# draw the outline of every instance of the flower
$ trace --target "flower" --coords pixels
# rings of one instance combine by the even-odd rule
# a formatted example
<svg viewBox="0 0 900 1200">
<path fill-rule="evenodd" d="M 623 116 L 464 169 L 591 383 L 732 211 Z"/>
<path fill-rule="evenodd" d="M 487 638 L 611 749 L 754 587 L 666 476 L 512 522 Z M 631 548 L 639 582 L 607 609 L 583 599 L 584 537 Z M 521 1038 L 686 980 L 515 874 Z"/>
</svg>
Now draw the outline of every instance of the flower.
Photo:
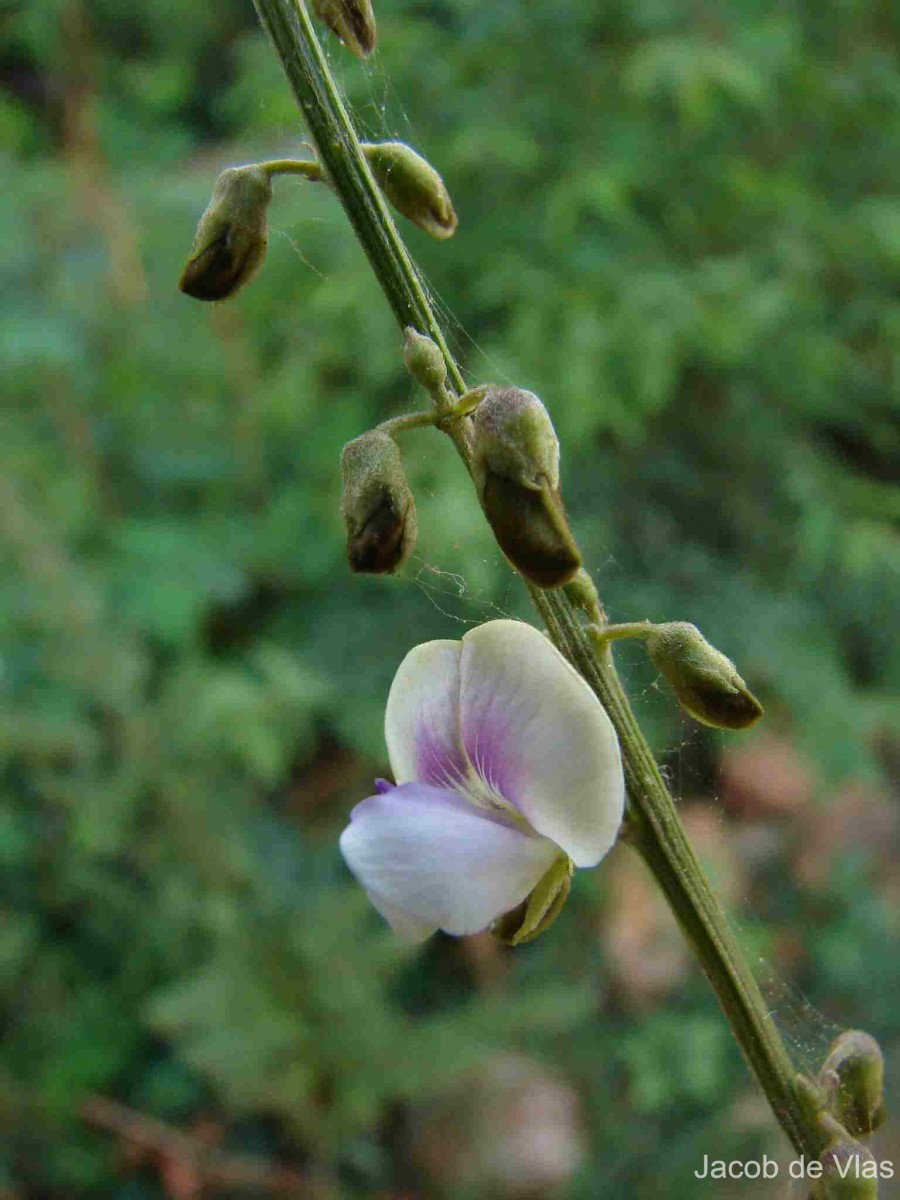
<svg viewBox="0 0 900 1200">
<path fill-rule="evenodd" d="M 376 182 L 395 209 L 437 240 L 449 239 L 457 229 L 458 220 L 451 198 L 442 178 L 430 163 L 405 143 L 399 142 L 363 143 L 362 148 Z"/>
<path fill-rule="evenodd" d="M 757 722 L 764 714 L 763 706 L 749 690 L 733 663 L 705 639 L 696 626 L 685 622 L 672 622 L 655 626 L 647 638 L 647 655 L 670 684 L 680 705 L 697 721 L 716 728 L 735 730 L 745 729 Z"/>
<path fill-rule="evenodd" d="M 563 857 L 580 867 L 595 866 L 614 844 L 623 815 L 624 780 L 617 738 L 607 714 L 584 680 L 537 629 L 517 621 L 497 620 L 476 627 L 460 641 L 440 640 L 419 645 L 404 658 L 391 687 L 385 718 L 386 740 L 396 786 L 379 780 L 377 793 L 355 806 L 340 842 L 344 857 L 374 905 L 401 938 L 418 942 L 440 929 L 457 936 L 478 932 L 523 902 Z"/>
<path fill-rule="evenodd" d="M 534 393 L 514 387 L 490 389 L 476 410 L 472 424 L 472 448 L 474 476 L 484 512 L 505 555 L 526 578 L 543 588 L 560 587 L 572 580 L 581 566 L 581 555 L 570 531 L 560 491 L 559 443 L 547 409 Z"/>
<path fill-rule="evenodd" d="M 417 514 L 414 498 L 405 477 L 399 448 L 387 434 L 374 430 L 346 443 L 341 456 L 343 483 L 342 512 L 347 530 L 347 551 L 350 568 L 357 573 L 393 574 L 407 561 L 415 546 L 417 531 Z"/>
<path fill-rule="evenodd" d="M 255 277 L 262 265 L 267 249 L 267 210 L 273 194 L 271 175 L 259 166 L 251 165 L 223 170 L 216 183 L 212 197 L 198 224 L 190 257 L 180 280 L 179 289 L 187 295 L 203 301 L 224 300 L 234 295 Z"/>
<path fill-rule="evenodd" d="M 377 31 L 371 0 L 313 0 L 313 6 L 318 16 L 358 58 L 367 58 L 375 48 L 377 37 Z"/>
</svg>

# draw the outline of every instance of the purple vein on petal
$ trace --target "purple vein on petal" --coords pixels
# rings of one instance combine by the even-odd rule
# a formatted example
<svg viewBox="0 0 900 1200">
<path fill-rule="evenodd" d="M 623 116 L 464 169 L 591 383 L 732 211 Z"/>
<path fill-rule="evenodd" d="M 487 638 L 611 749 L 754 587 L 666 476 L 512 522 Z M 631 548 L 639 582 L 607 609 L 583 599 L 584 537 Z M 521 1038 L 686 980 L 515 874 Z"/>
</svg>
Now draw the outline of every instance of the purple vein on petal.
<svg viewBox="0 0 900 1200">
<path fill-rule="evenodd" d="M 514 791 L 515 765 L 510 760 L 506 747 L 509 741 L 507 725 L 493 713 L 489 717 L 482 716 L 463 720 L 462 734 L 463 744 L 476 773 L 492 792 L 497 794 L 518 809 Z"/>
<path fill-rule="evenodd" d="M 386 715 L 386 735 L 395 777 L 400 782 L 416 781 L 439 787 L 452 787 L 470 771 L 459 732 L 459 664 L 461 643 L 449 641 L 434 641 L 417 646 L 404 659 L 391 686 Z"/>
<path fill-rule="evenodd" d="M 435 786 L 454 789 L 466 778 L 468 767 L 465 752 L 459 741 L 456 731 L 439 731 L 424 723 L 417 729 L 415 754 L 418 780 Z"/>
</svg>

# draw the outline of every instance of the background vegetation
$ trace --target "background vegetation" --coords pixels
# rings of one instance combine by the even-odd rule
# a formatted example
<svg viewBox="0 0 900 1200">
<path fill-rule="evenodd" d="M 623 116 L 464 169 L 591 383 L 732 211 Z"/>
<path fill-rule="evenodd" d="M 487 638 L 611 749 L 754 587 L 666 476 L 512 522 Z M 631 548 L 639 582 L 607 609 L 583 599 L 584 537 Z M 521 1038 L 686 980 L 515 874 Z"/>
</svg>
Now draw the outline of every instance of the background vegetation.
<svg viewBox="0 0 900 1200">
<path fill-rule="evenodd" d="M 502 613 L 527 613 L 450 451 L 426 431 L 406 455 L 420 510 L 420 548 L 401 580 L 350 578 L 344 566 L 337 461 L 342 442 L 414 401 L 390 317 L 332 196 L 293 180 L 278 185 L 265 273 L 232 305 L 203 307 L 175 290 L 196 219 L 222 166 L 295 151 L 304 132 L 248 0 L 186 6 L 167 0 L 44 0 L 0 15 L 2 474 L 0 478 L 0 1195 L 13 1198 L 292 1195 L 330 1198 L 724 1196 L 690 1177 L 705 1152 L 726 1158 L 784 1151 L 705 987 L 638 865 L 624 853 L 582 879 L 553 934 L 512 954 L 481 938 L 405 951 L 391 940 L 340 863 L 335 840 L 350 807 L 385 769 L 381 719 L 389 679 L 409 645 Z M 900 1072 L 898 898 L 900 467 L 900 8 L 886 0 L 698 5 L 636 0 L 379 1 L 381 51 L 363 67 L 329 37 L 329 53 L 369 137 L 402 136 L 424 151 L 448 180 L 462 223 L 449 245 L 406 230 L 441 299 L 459 317 L 454 336 L 474 381 L 502 379 L 535 389 L 551 407 L 564 447 L 565 489 L 576 529 L 614 619 L 692 619 L 738 663 L 770 709 L 759 734 L 725 738 L 682 719 L 632 646 L 619 654 L 697 841 L 742 924 L 799 1061 L 816 1063 L 837 1024 L 869 1028 Z M 881 1136 L 884 1155 L 900 1160 L 896 1123 Z"/>
</svg>

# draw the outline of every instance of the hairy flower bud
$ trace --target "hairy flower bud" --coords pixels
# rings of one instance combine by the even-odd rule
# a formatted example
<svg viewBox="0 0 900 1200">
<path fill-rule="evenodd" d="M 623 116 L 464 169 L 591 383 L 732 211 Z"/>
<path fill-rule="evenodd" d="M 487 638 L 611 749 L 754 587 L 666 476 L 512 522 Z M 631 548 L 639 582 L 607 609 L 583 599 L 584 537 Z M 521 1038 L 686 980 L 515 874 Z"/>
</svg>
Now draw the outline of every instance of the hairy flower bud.
<svg viewBox="0 0 900 1200">
<path fill-rule="evenodd" d="M 446 362 L 439 348 L 431 338 L 421 334 L 410 326 L 405 329 L 404 358 L 408 372 L 418 383 L 430 393 L 437 391 L 442 388 L 446 380 L 447 372 Z"/>
<path fill-rule="evenodd" d="M 226 169 L 218 178 L 209 204 L 198 224 L 190 257 L 180 280 L 180 290 L 193 298 L 208 301 L 222 300 L 233 296 L 255 276 L 262 264 L 267 249 L 267 209 L 272 197 L 272 182 L 268 173 L 255 165 Z"/>
<path fill-rule="evenodd" d="M 874 1038 L 862 1031 L 850 1030 L 841 1034 L 833 1044 L 822 1066 L 819 1079 L 821 1085 L 831 1097 L 831 1108 L 836 1118 L 853 1137 L 870 1135 L 881 1123 L 884 1115 L 883 1105 L 884 1062 L 881 1050 Z"/>
<path fill-rule="evenodd" d="M 313 6 L 318 17 L 336 34 L 352 53 L 361 58 L 367 58 L 375 48 L 377 37 L 375 18 L 370 0 L 313 0 Z"/>
<path fill-rule="evenodd" d="M 535 394 L 518 388 L 492 389 L 476 409 L 473 422 L 473 468 L 483 507 L 503 552 L 524 576 L 541 587 L 559 587 L 570 581 L 581 566 L 581 558 L 569 528 L 559 489 L 559 445 L 547 410 Z"/>
<path fill-rule="evenodd" d="M 553 922 L 562 910 L 570 892 L 573 864 L 567 855 L 560 855 L 526 899 L 514 909 L 496 919 L 489 930 L 494 938 L 509 945 L 519 945 L 532 940 L 545 931 Z"/>
<path fill-rule="evenodd" d="M 697 720 L 707 725 L 727 729 L 745 729 L 763 716 L 763 707 L 750 692 L 731 661 L 707 642 L 695 625 L 683 622 L 674 622 L 655 626 L 646 641 L 648 656 L 670 684 L 681 706 Z"/>
<path fill-rule="evenodd" d="M 820 1157 L 823 1170 L 822 1178 L 815 1184 L 812 1193 L 813 1200 L 877 1200 L 879 1172 L 877 1162 L 866 1146 L 855 1140 L 841 1139 L 830 1146 Z"/>
<path fill-rule="evenodd" d="M 451 237 L 457 228 L 457 218 L 449 194 L 441 177 L 429 163 L 403 142 L 365 143 L 363 149 L 376 181 L 394 208 L 439 241 Z"/>
<path fill-rule="evenodd" d="M 347 549 L 349 565 L 355 573 L 390 574 L 398 570 L 412 553 L 416 541 L 417 519 L 415 503 L 404 474 L 400 452 L 395 442 L 385 434 L 373 430 L 344 445 L 341 461 L 343 480 L 342 512 L 347 530 Z"/>
<path fill-rule="evenodd" d="M 602 609 L 596 586 L 588 572 L 582 567 L 566 586 L 565 591 L 567 596 L 575 608 L 579 609 L 587 615 L 592 622 L 599 622 L 603 616 Z"/>
</svg>

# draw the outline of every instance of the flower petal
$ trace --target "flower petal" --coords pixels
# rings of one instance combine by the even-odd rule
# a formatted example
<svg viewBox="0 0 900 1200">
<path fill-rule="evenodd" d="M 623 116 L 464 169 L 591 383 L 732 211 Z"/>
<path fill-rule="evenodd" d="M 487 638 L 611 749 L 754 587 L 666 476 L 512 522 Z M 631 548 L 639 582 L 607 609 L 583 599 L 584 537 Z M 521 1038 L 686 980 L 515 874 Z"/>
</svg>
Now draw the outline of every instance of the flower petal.
<svg viewBox="0 0 900 1200">
<path fill-rule="evenodd" d="M 431 922 L 424 921 L 410 914 L 379 895 L 377 899 L 371 891 L 367 894 L 374 907 L 382 915 L 398 938 L 409 943 L 417 943 L 425 940 L 436 932 L 438 927 Z"/>
<path fill-rule="evenodd" d="M 459 728 L 460 660 L 462 642 L 447 640 L 437 640 L 419 645 L 407 654 L 397 672 L 390 691 L 385 716 L 385 733 L 390 761 L 397 783 L 421 782 L 440 787 L 449 787 L 469 774 L 469 765 L 462 745 Z"/>
<path fill-rule="evenodd" d="M 522 903 L 560 853 L 551 841 L 520 830 L 479 809 L 455 793 L 421 784 L 407 784 L 357 804 L 340 839 L 342 854 L 374 904 L 400 936 L 419 941 L 438 928 L 457 936 L 474 933 L 487 927 L 493 919 Z"/>
<path fill-rule="evenodd" d="M 461 664 L 461 724 L 463 744 L 479 776 L 517 807 L 537 832 L 557 843 L 579 867 L 594 866 L 614 844 L 624 811 L 624 781 L 619 746 L 611 721 L 588 685 L 560 653 L 536 628 L 517 621 L 492 621 L 475 628 L 464 636 Z"/>
</svg>

